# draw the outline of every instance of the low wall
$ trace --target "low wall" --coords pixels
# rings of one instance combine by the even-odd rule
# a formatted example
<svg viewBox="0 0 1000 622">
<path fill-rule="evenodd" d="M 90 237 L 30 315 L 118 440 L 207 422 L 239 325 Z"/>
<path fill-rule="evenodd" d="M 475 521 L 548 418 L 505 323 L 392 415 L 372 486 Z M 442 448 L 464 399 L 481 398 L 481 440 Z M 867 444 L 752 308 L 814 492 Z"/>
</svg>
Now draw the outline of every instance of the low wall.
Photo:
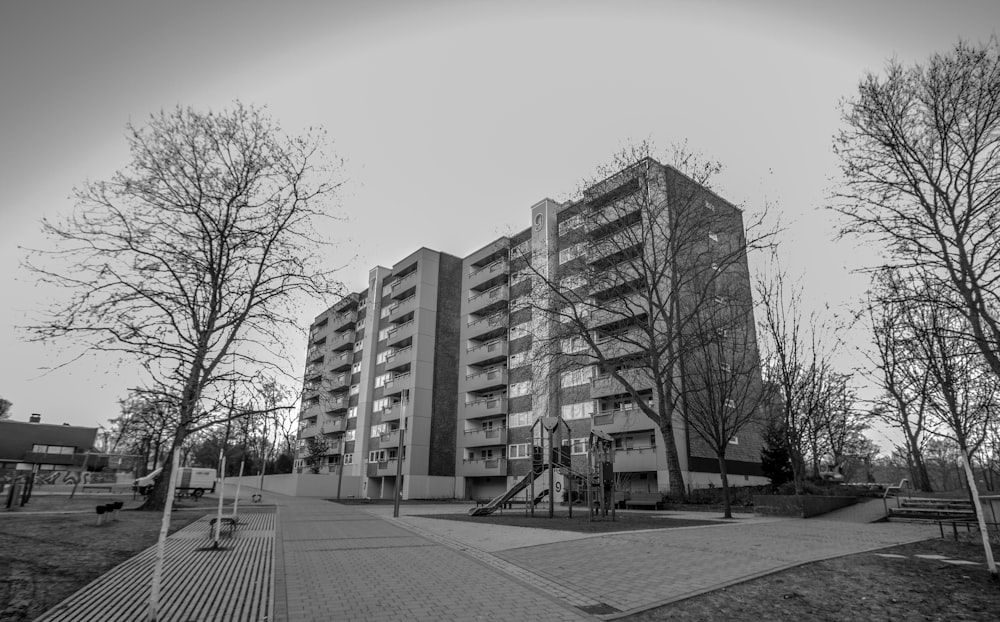
<svg viewBox="0 0 1000 622">
<path fill-rule="evenodd" d="M 806 518 L 827 513 L 840 508 L 855 504 L 858 500 L 854 497 L 835 496 L 798 495 L 755 495 L 753 499 L 755 515 L 768 516 L 788 516 Z"/>
<path fill-rule="evenodd" d="M 265 475 L 263 479 L 263 491 L 292 496 L 324 498 L 335 498 L 337 494 L 338 477 L 334 474 L 291 473 L 293 474 L 277 474 Z M 225 484 L 235 485 L 239 481 L 241 486 L 257 489 L 261 481 L 259 476 L 245 476 L 241 477 L 225 477 Z M 341 479 L 345 497 L 356 495 L 359 482 L 358 476 L 345 476 Z"/>
</svg>

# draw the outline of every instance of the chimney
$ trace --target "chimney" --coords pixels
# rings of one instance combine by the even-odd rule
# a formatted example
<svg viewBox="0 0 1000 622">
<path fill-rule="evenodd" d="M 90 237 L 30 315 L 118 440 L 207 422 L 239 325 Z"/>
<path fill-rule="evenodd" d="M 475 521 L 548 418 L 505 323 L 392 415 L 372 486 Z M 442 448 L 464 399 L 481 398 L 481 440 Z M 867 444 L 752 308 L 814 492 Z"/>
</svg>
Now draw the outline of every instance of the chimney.
<svg viewBox="0 0 1000 622">
<path fill-rule="evenodd" d="M 40 423 L 41 417 L 42 416 L 38 413 L 32 413 L 29 418 L 29 422 L 32 423 Z"/>
</svg>

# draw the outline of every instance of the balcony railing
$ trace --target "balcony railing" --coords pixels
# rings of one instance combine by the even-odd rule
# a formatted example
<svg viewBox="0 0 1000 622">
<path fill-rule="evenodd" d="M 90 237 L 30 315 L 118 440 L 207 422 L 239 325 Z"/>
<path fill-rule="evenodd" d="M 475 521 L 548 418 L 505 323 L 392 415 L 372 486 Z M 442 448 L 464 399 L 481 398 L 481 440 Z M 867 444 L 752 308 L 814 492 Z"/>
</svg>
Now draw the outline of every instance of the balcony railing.
<svg viewBox="0 0 1000 622">
<path fill-rule="evenodd" d="M 473 400 L 465 403 L 465 413 L 466 417 L 480 417 L 494 415 L 506 414 L 507 410 L 507 397 L 492 397 Z"/>
<path fill-rule="evenodd" d="M 477 429 L 465 430 L 462 439 L 462 446 L 467 447 L 481 447 L 499 445 L 505 445 L 507 437 L 507 429 L 504 427 L 497 427 L 489 429 Z"/>
<path fill-rule="evenodd" d="M 415 320 L 411 320 L 387 330 L 387 338 L 389 342 L 401 341 L 402 340 L 413 335 L 415 328 Z"/>
<path fill-rule="evenodd" d="M 506 474 L 506 459 L 502 458 L 490 458 L 488 459 L 463 459 L 461 476 L 494 476 Z"/>
<path fill-rule="evenodd" d="M 616 448 L 614 464 L 616 472 L 631 471 L 647 471 L 658 470 L 659 454 L 663 452 L 656 447 L 646 446 L 648 447 L 624 448 Z"/>
<path fill-rule="evenodd" d="M 473 391 L 482 390 L 488 388 L 503 386 L 507 385 L 507 368 L 503 367 L 473 374 L 466 376 L 466 391 Z"/>
<path fill-rule="evenodd" d="M 417 271 L 415 269 L 402 277 L 398 277 L 391 283 L 390 287 L 391 291 L 395 292 L 401 288 L 405 285 L 410 283 L 415 280 L 416 275 Z"/>
<path fill-rule="evenodd" d="M 594 398 L 626 392 L 624 386 L 610 374 L 606 374 L 591 379 L 591 397 Z M 633 387 L 637 390 L 644 390 L 652 388 L 652 383 L 646 371 L 639 369 L 630 369 L 619 372 L 619 375 Z"/>
</svg>

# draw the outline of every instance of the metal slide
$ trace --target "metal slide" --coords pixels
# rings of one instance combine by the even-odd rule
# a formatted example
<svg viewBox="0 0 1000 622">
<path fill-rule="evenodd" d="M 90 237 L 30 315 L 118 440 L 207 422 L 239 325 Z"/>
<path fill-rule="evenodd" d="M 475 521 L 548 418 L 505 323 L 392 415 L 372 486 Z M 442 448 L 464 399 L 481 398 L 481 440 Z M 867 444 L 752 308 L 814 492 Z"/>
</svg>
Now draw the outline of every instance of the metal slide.
<svg viewBox="0 0 1000 622">
<path fill-rule="evenodd" d="M 467 512 L 471 516 L 484 516 L 492 513 L 530 485 L 536 479 L 547 471 L 548 465 L 536 474 L 533 470 L 503 494 L 493 499 L 487 504 L 483 506 L 472 508 Z"/>
</svg>

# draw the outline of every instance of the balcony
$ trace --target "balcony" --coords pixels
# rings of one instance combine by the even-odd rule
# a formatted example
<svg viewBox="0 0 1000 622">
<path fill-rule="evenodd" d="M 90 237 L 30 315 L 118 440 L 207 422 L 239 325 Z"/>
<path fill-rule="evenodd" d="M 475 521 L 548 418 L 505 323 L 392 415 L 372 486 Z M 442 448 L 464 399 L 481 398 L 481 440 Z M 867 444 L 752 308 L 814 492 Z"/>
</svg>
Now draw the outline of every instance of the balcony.
<svg viewBox="0 0 1000 622">
<path fill-rule="evenodd" d="M 630 220 L 641 216 L 640 211 L 640 206 L 636 201 L 620 200 L 595 211 L 587 217 L 586 228 L 589 233 L 605 231 L 609 229 L 622 228 L 623 223 L 621 221 L 631 216 Z"/>
<path fill-rule="evenodd" d="M 393 404 L 387 409 L 381 410 L 381 422 L 399 421 L 402 415 L 403 409 L 409 407 L 408 401 L 401 401 Z"/>
<path fill-rule="evenodd" d="M 397 470 L 397 460 L 394 458 L 383 461 L 375 462 L 369 462 L 367 465 L 367 476 L 372 477 L 383 477 L 388 476 L 395 477 Z M 405 467 L 403 472 L 405 473 Z"/>
<path fill-rule="evenodd" d="M 458 475 L 469 477 L 490 476 L 506 476 L 506 459 L 502 458 L 495 458 L 493 459 L 477 460 L 463 459 L 460 473 Z"/>
<path fill-rule="evenodd" d="M 332 375 L 328 384 L 327 387 L 330 392 L 343 391 L 348 389 L 351 383 L 351 374 L 344 372 Z"/>
<path fill-rule="evenodd" d="M 485 398 L 473 400 L 465 403 L 464 417 L 468 418 L 477 418 L 502 415 L 507 413 L 507 397 L 495 397 L 493 398 Z"/>
<path fill-rule="evenodd" d="M 387 345 L 392 346 L 409 338 L 412 338 L 416 331 L 416 324 L 415 320 L 409 320 L 390 329 L 387 334 Z"/>
<path fill-rule="evenodd" d="M 459 440 L 461 447 L 466 448 L 497 446 L 502 446 L 507 444 L 507 431 L 505 427 L 497 427 L 490 429 L 481 429 L 465 430 L 463 435 Z"/>
<path fill-rule="evenodd" d="M 636 224 L 617 231 L 604 237 L 593 240 L 588 251 L 588 263 L 599 263 L 606 258 L 618 254 L 623 254 L 640 246 L 642 242 L 642 235 L 641 225 Z"/>
<path fill-rule="evenodd" d="M 331 317 L 329 321 L 332 330 L 340 332 L 347 328 L 353 328 L 357 320 L 357 311 L 347 311 Z"/>
<path fill-rule="evenodd" d="M 649 430 L 655 429 L 655 424 L 640 410 L 636 408 L 629 408 L 624 410 L 612 410 L 595 413 L 592 418 L 592 427 L 609 434 L 613 434 L 623 432 Z"/>
<path fill-rule="evenodd" d="M 596 399 L 607 396 L 628 393 L 623 385 L 609 374 L 596 377 L 591 382 L 591 398 Z M 635 390 L 640 391 L 648 390 L 653 387 L 653 383 L 649 377 L 648 371 L 640 369 L 632 369 L 630 370 L 623 370 L 620 374 Z"/>
<path fill-rule="evenodd" d="M 300 428 L 299 435 L 299 439 L 305 439 L 314 437 L 320 434 L 320 426 L 313 424 Z"/>
<path fill-rule="evenodd" d="M 340 441 L 328 441 L 328 447 L 325 455 L 336 455 L 342 453 L 343 445 Z"/>
<path fill-rule="evenodd" d="M 500 285 L 482 292 L 471 291 L 468 301 L 467 312 L 471 314 L 476 314 L 483 315 L 507 306 L 509 299 L 509 287 L 506 285 Z"/>
<path fill-rule="evenodd" d="M 473 289 L 483 289 L 492 284 L 496 284 L 505 279 L 509 269 L 509 264 L 507 260 L 502 258 L 486 266 L 479 268 L 471 268 L 469 272 L 468 286 Z"/>
<path fill-rule="evenodd" d="M 317 378 L 321 377 L 322 373 L 322 369 L 321 365 L 315 364 L 310 364 L 306 366 L 304 374 L 304 378 L 308 379 Z"/>
<path fill-rule="evenodd" d="M 325 348 L 323 346 L 315 345 L 311 345 L 307 350 L 307 363 L 315 363 L 322 360 L 324 356 L 325 352 Z"/>
<path fill-rule="evenodd" d="M 636 330 L 632 330 L 617 336 L 612 336 L 602 337 L 597 340 L 598 349 L 602 353 L 604 358 L 611 360 L 645 352 L 649 349 L 645 344 L 650 338 Z"/>
<path fill-rule="evenodd" d="M 332 331 L 328 320 L 325 322 L 312 326 L 310 330 L 309 339 L 309 343 L 314 343 L 322 340 L 330 335 Z"/>
<path fill-rule="evenodd" d="M 300 413 L 300 418 L 311 418 L 315 417 L 320 413 L 321 409 L 319 400 L 315 399 L 311 400 L 303 401 Z"/>
<path fill-rule="evenodd" d="M 390 371 L 411 363 L 412 361 L 412 346 L 407 346 L 402 348 L 396 349 L 386 356 L 385 361 L 385 370 Z"/>
<path fill-rule="evenodd" d="M 389 311 L 388 318 L 390 322 L 395 321 L 395 320 L 412 311 L 416 308 L 417 299 L 415 295 L 413 293 L 407 297 L 393 303 L 388 306 Z"/>
<path fill-rule="evenodd" d="M 324 432 L 331 433 L 344 432 L 347 428 L 347 423 L 345 417 L 341 416 L 331 417 L 324 417 L 322 425 Z"/>
<path fill-rule="evenodd" d="M 355 330 L 348 330 L 346 331 L 334 333 L 328 340 L 331 350 L 336 351 L 353 350 L 355 341 Z"/>
<path fill-rule="evenodd" d="M 509 323 L 509 317 L 506 312 L 502 311 L 485 317 L 469 317 L 467 331 L 466 335 L 468 339 L 476 339 L 480 340 L 489 339 L 502 336 L 506 333 Z"/>
<path fill-rule="evenodd" d="M 416 285 L 416 279 L 417 271 L 413 270 L 408 273 L 400 277 L 397 277 L 390 285 L 390 290 L 393 296 L 395 296 L 411 287 Z"/>
<path fill-rule="evenodd" d="M 642 294 L 636 293 L 626 297 L 618 298 L 601 303 L 599 307 L 590 309 L 588 327 L 595 328 L 627 320 L 633 320 L 638 316 L 645 314 L 650 302 Z"/>
<path fill-rule="evenodd" d="M 345 351 L 334 354 L 331 354 L 328 359 L 329 368 L 333 371 L 343 371 L 351 368 L 354 356 L 353 351 Z"/>
<path fill-rule="evenodd" d="M 483 365 L 505 361 L 508 356 L 508 343 L 506 339 L 498 339 L 492 341 L 468 348 L 464 363 L 468 365 Z"/>
<path fill-rule="evenodd" d="M 414 386 L 414 380 L 413 376 L 409 371 L 395 376 L 384 383 L 384 395 L 388 396 L 402 393 L 403 391 L 412 390 Z"/>
<path fill-rule="evenodd" d="M 482 391 L 506 387 L 508 380 L 507 368 L 504 367 L 480 372 L 466 376 L 466 380 L 465 391 L 470 392 Z"/>
<path fill-rule="evenodd" d="M 346 394 L 340 394 L 338 395 L 331 395 L 326 399 L 325 404 L 326 412 L 331 413 L 339 413 L 347 410 L 349 405 L 349 396 Z"/>
<path fill-rule="evenodd" d="M 641 471 L 653 471 L 658 470 L 659 455 L 664 450 L 654 447 L 631 448 L 630 449 L 620 448 L 615 449 L 614 464 L 614 468 L 615 472 Z"/>
</svg>

